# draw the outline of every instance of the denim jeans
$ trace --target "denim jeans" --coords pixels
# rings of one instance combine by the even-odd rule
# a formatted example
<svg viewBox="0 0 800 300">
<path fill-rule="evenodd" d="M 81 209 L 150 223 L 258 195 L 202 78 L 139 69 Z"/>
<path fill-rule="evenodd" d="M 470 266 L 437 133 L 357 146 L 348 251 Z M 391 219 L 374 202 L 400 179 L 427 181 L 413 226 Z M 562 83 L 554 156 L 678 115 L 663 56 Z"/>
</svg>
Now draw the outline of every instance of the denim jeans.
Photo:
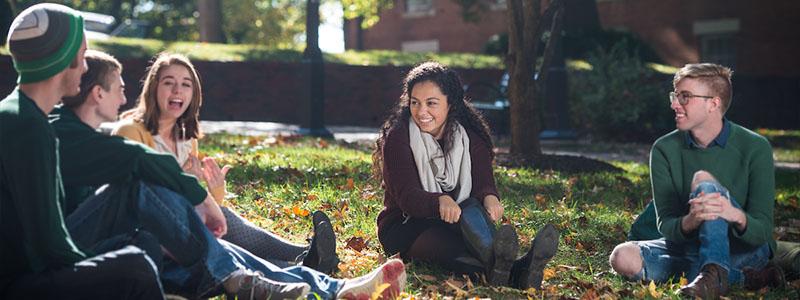
<svg viewBox="0 0 800 300">
<path fill-rule="evenodd" d="M 731 284 L 740 284 L 745 281 L 741 270 L 747 267 L 761 269 L 767 264 L 770 256 L 770 250 L 768 244 L 748 249 L 731 249 L 728 236 L 729 226 L 726 220 L 719 218 L 715 220 L 703 222 L 698 229 L 698 240 L 681 244 L 662 239 L 637 242 L 643 261 L 643 270 L 632 279 L 661 282 L 665 282 L 674 276 L 676 280 L 682 272 L 690 281 L 698 275 L 703 266 L 712 263 L 717 264 L 728 271 L 728 279 Z M 729 199 L 733 207 L 740 208 L 739 204 L 731 197 L 727 189 L 716 182 L 706 181 L 700 183 L 690 196 L 690 199 L 697 197 L 701 192 L 708 194 L 717 192 Z"/>
<path fill-rule="evenodd" d="M 334 295 L 339 289 L 342 282 L 304 267 L 294 267 L 283 270 L 266 261 L 257 258 L 245 251 L 226 242 L 216 239 L 203 224 L 193 207 L 184 197 L 168 189 L 156 185 L 138 183 L 108 185 L 98 190 L 96 194 L 85 201 L 66 220 L 68 229 L 79 245 L 87 244 L 92 245 L 106 237 L 129 232 L 141 228 L 151 233 L 157 238 L 172 260 L 165 260 L 162 276 L 165 291 L 182 295 L 192 298 L 207 297 L 223 292 L 222 283 L 236 270 L 246 268 L 264 273 L 265 277 L 276 281 L 293 282 L 303 281 L 312 285 L 312 291 L 322 295 Z"/>
</svg>

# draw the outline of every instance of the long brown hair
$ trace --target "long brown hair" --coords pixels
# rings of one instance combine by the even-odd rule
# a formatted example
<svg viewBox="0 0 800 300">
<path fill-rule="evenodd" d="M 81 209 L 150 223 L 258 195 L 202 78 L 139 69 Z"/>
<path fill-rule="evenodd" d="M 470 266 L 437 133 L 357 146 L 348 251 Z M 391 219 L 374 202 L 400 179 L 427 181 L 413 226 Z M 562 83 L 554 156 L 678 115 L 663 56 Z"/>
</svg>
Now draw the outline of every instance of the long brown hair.
<svg viewBox="0 0 800 300">
<path fill-rule="evenodd" d="M 176 137 L 185 140 L 196 138 L 201 138 L 202 134 L 199 127 L 199 110 L 202 104 L 202 90 L 199 76 L 194 66 L 186 56 L 179 54 L 162 52 L 156 56 L 148 69 L 143 85 L 143 89 L 138 99 L 138 103 L 136 107 L 123 113 L 122 119 L 133 119 L 134 121 L 143 123 L 146 129 L 153 135 L 157 135 L 159 128 L 160 109 L 157 100 L 157 89 L 162 70 L 173 65 L 180 65 L 188 69 L 193 83 L 193 93 L 191 101 L 188 108 L 178 119 L 173 131 Z"/>
<path fill-rule="evenodd" d="M 430 61 L 418 65 L 410 70 L 403 81 L 403 92 L 392 113 L 385 121 L 381 127 L 372 156 L 373 164 L 373 174 L 378 180 L 382 180 L 383 156 L 383 147 L 389 131 L 396 126 L 408 123 L 411 114 L 409 104 L 412 91 L 416 84 L 424 82 L 431 82 L 437 85 L 443 94 L 447 96 L 448 109 L 448 116 L 443 129 L 444 140 L 442 147 L 443 152 L 447 153 L 453 143 L 453 132 L 456 128 L 456 121 L 468 131 L 476 133 L 487 145 L 490 150 L 494 148 L 489 127 L 482 115 L 474 108 L 469 100 L 464 94 L 463 83 L 457 72 L 444 65 L 437 62 Z M 494 159 L 494 153 L 490 152 L 491 158 Z"/>
</svg>

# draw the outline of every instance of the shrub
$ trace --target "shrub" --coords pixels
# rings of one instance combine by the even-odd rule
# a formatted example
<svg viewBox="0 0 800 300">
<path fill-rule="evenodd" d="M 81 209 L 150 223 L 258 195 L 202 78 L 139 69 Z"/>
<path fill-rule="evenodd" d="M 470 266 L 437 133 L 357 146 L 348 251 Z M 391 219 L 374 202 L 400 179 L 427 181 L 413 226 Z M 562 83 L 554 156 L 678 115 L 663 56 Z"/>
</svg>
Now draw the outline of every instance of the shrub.
<svg viewBox="0 0 800 300">
<path fill-rule="evenodd" d="M 570 88 L 569 97 L 573 122 L 583 132 L 597 137 L 619 141 L 628 141 L 651 142 L 657 137 L 673 129 L 672 115 L 668 107 L 667 95 L 670 85 L 670 78 L 655 72 L 644 63 L 634 51 L 632 54 L 626 40 L 622 40 L 606 50 L 600 47 L 587 55 L 587 62 L 593 67 L 587 71 L 570 71 Z"/>
</svg>

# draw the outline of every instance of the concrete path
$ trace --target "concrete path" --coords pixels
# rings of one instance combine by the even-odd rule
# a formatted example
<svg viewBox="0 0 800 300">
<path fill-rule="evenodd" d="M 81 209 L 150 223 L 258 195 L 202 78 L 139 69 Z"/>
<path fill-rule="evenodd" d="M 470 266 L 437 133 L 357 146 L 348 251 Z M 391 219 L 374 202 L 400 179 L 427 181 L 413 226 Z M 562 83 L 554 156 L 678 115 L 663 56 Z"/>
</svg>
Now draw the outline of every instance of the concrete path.
<svg viewBox="0 0 800 300">
<path fill-rule="evenodd" d="M 542 151 L 546 154 L 581 156 L 607 161 L 633 161 L 641 163 L 648 163 L 649 157 L 650 145 L 642 145 L 626 144 L 612 151 L 591 150 L 599 148 L 593 143 L 574 141 L 542 140 Z M 301 134 L 301 126 L 288 124 L 271 122 L 212 121 L 201 121 L 201 129 L 206 133 L 221 133 L 226 132 L 231 134 L 250 135 L 278 135 Z M 335 139 L 349 142 L 370 143 L 375 141 L 378 136 L 378 128 L 350 126 L 327 126 L 328 130 L 333 134 Z M 800 169 L 800 163 L 776 162 L 777 168 Z"/>
</svg>

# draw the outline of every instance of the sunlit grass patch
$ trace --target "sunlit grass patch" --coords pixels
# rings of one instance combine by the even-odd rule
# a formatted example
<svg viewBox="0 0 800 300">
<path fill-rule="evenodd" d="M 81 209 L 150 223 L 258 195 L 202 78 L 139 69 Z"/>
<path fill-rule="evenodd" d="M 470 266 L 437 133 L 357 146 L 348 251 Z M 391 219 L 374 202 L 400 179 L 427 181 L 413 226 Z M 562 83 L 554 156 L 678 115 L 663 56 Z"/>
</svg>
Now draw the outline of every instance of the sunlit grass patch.
<svg viewBox="0 0 800 300">
<path fill-rule="evenodd" d="M 608 256 L 615 245 L 624 241 L 631 224 L 650 198 L 650 184 L 647 164 L 634 162 L 611 162 L 622 171 L 569 174 L 525 168 L 494 167 L 494 175 L 506 210 L 503 222 L 514 225 L 520 237 L 520 251 L 527 251 L 536 232 L 547 223 L 555 224 L 561 231 L 559 252 L 547 268 L 542 290 L 521 291 L 509 288 L 488 287 L 477 281 L 445 273 L 441 269 L 423 264 L 408 264 L 408 284 L 404 296 L 419 299 L 465 298 L 522 299 L 576 298 L 599 299 L 679 299 L 677 293 L 681 278 L 676 278 L 670 283 L 655 285 L 627 281 L 612 272 L 608 264 Z M 310 212 L 321 210 L 330 215 L 337 238 L 337 249 L 342 261 L 337 277 L 351 277 L 365 274 L 386 259 L 377 238 L 375 219 L 383 207 L 383 190 L 371 174 L 371 149 L 339 142 L 294 136 L 272 137 L 259 137 L 213 134 L 201 140 L 201 152 L 233 167 L 228 176 L 229 204 L 250 220 L 293 241 L 304 242 L 311 232 Z M 794 201 L 800 193 L 800 171 L 779 169 L 776 175 L 776 192 L 777 196 L 776 225 L 796 217 L 800 211 Z M 735 289 L 731 298 L 790 299 L 800 297 L 797 291 L 787 290 L 750 292 Z"/>
</svg>

